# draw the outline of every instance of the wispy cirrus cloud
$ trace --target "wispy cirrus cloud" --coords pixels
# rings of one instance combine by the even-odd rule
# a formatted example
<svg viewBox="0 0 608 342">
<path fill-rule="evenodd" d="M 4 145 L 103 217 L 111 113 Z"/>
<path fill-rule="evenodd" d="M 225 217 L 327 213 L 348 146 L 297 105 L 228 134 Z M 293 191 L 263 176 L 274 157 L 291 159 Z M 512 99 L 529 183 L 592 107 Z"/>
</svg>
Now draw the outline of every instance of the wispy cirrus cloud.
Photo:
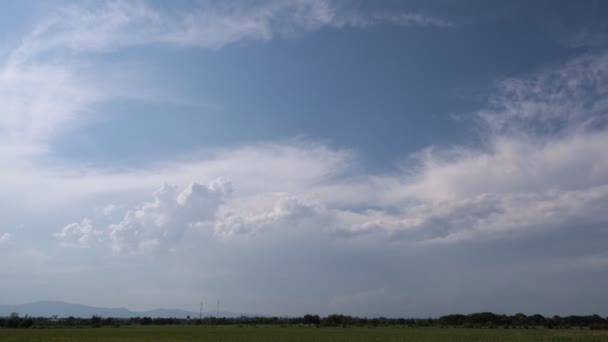
<svg viewBox="0 0 608 342">
<path fill-rule="evenodd" d="M 434 27 L 439 28 L 448 28 L 455 27 L 455 24 L 446 19 L 425 15 L 421 13 L 409 12 L 390 12 L 364 13 L 355 11 L 347 14 L 337 16 L 331 26 L 342 27 L 352 26 L 353 27 L 364 28 L 385 23 L 404 26 Z"/>
<path fill-rule="evenodd" d="M 450 23 L 442 19 L 417 13 L 401 12 L 387 12 L 369 13 L 345 6 L 338 2 L 322 0 L 244 2 L 240 3 L 200 2 L 194 9 L 163 11 L 145 1 L 116 0 L 112 1 L 78 3 L 57 9 L 21 39 L 18 45 L 6 53 L 0 67 L 0 101 L 4 104 L 0 120 L 1 148 L 14 154 L 41 155 L 52 149 L 51 140 L 59 134 L 90 121 L 90 108 L 99 103 L 128 98 L 146 101 L 157 101 L 168 96 L 168 101 L 172 101 L 165 91 L 152 89 L 149 83 L 119 66 L 96 65 L 93 69 L 89 63 L 90 56 L 129 47 L 156 45 L 218 49 L 227 45 L 247 41 L 264 41 L 277 38 L 287 38 L 325 28 L 366 27 L 383 24 L 449 27 Z"/>
<path fill-rule="evenodd" d="M 118 0 L 84 5 L 80 4 L 60 9 L 56 16 L 49 18 L 24 40 L 23 44 L 13 53 L 14 59 L 25 59 L 58 49 L 80 52 L 99 52 L 118 49 L 128 46 L 139 46 L 153 44 L 162 44 L 216 49 L 242 41 L 265 41 L 276 38 L 285 38 L 326 28 L 340 29 L 350 27 L 363 28 L 381 24 L 445 28 L 455 26 L 448 20 L 416 12 L 393 11 L 367 12 L 339 2 L 323 0 L 273 1 L 228 3 L 222 2 L 201 2 L 193 9 L 185 11 L 176 10 L 170 12 L 162 11 L 144 1 Z"/>
<path fill-rule="evenodd" d="M 552 135 L 568 133 L 574 130 L 600 128 L 605 128 L 608 113 L 608 103 L 604 99 L 608 92 L 608 55 L 605 51 L 600 53 L 584 55 L 567 62 L 562 65 L 544 70 L 522 78 L 509 78 L 498 81 L 496 85 L 497 92 L 489 99 L 489 106 L 477 114 L 493 133 L 512 134 L 529 133 L 533 135 Z"/>
<path fill-rule="evenodd" d="M 93 87 L 87 85 L 86 79 L 77 75 L 77 69 L 60 64 L 48 63 L 22 65 L 9 58 L 0 69 L 0 100 L 3 104 L 0 120 L 0 141 L 9 154 L 16 155 L 40 154 L 48 152 L 49 140 L 59 132 L 69 130 L 71 125 L 82 119 L 90 105 L 103 98 L 100 92 Z"/>
</svg>

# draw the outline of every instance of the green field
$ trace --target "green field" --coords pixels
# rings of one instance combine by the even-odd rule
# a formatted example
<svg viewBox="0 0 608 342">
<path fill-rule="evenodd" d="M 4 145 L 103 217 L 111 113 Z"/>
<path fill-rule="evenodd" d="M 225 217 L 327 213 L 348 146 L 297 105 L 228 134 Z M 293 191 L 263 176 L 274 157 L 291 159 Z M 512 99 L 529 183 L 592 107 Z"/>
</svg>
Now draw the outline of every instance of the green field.
<svg viewBox="0 0 608 342">
<path fill-rule="evenodd" d="M 271 326 L 246 327 L 230 326 L 218 327 L 214 326 L 167 326 L 163 327 L 143 327 L 51 329 L 0 329 L 0 342 L 25 341 L 180 341 L 608 341 L 608 331 L 573 329 L 477 329 L 455 328 L 419 328 L 397 327 L 376 328 L 368 327 L 334 328 L 305 328 L 294 326 L 287 327 Z"/>
</svg>

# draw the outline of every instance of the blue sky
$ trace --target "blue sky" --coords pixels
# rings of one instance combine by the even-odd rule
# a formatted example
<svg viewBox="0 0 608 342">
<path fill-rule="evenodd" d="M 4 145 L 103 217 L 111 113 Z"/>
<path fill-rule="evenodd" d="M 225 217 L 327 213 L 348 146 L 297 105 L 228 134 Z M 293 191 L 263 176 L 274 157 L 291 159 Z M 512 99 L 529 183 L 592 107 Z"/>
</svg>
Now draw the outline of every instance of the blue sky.
<svg viewBox="0 0 608 342">
<path fill-rule="evenodd" d="M 5 2 L 0 7 L 0 186 L 0 270 L 0 303 L 13 304 L 45 299 L 138 309 L 173 307 L 196 310 L 201 297 L 223 301 L 226 310 L 274 314 L 333 313 L 394 316 L 434 316 L 448 313 L 486 311 L 555 314 L 608 314 L 604 289 L 608 281 L 607 221 L 604 214 L 608 200 L 607 114 L 608 68 L 606 5 L 599 1 L 586 2 L 390 1 L 383 2 L 303 0 L 242 2 L 186 1 Z"/>
</svg>

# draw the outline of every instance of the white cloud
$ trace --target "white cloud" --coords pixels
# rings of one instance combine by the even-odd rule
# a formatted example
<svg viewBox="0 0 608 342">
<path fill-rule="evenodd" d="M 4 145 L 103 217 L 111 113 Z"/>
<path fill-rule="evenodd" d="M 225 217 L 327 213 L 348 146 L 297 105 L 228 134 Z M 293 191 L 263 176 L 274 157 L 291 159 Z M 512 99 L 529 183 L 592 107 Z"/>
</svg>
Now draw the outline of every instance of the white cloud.
<svg viewBox="0 0 608 342">
<path fill-rule="evenodd" d="M 118 253 L 125 252 L 135 252 L 153 250 L 168 251 L 181 238 L 188 227 L 214 220 L 216 214 L 219 208 L 230 195 L 231 191 L 231 183 L 224 179 L 218 179 L 207 185 L 196 183 L 191 184 L 179 192 L 177 186 L 165 184 L 155 192 L 153 201 L 145 202 L 126 212 L 122 220 L 109 226 L 108 233 L 114 252 Z"/>
<path fill-rule="evenodd" d="M 269 150 L 284 149 L 278 156 L 266 149 L 228 152 L 215 159 L 202 162 L 197 166 L 186 164 L 190 169 L 182 174 L 167 174 L 168 180 L 191 177 L 198 172 L 209 177 L 221 174 L 237 179 L 235 195 L 218 210 L 212 205 L 214 215 L 206 224 L 219 236 L 226 238 L 242 235 L 252 236 L 290 227 L 306 220 L 318 220 L 315 228 L 321 235 L 335 228 L 338 234 L 345 237 L 379 235 L 395 240 L 412 242 L 421 241 L 450 242 L 478 238 L 493 238 L 568 227 L 608 223 L 603 214 L 608 198 L 608 159 L 602 151 L 608 144 L 608 133 L 593 131 L 538 142 L 502 137 L 484 150 L 458 149 L 447 151 L 430 151 L 417 157 L 420 164 L 415 173 L 378 176 L 361 176 L 345 178 L 335 171 L 350 166 L 349 158 L 336 151 L 326 151 L 331 158 L 326 158 L 317 150 L 313 153 L 305 147 L 273 147 Z M 186 196 L 197 191 L 189 188 L 175 199 L 176 204 L 195 203 Z M 121 183 L 135 181 L 132 175 L 107 175 L 99 181 L 106 182 L 115 177 L 125 177 Z M 201 204 L 191 206 L 203 206 L 209 199 L 203 195 Z M 252 159 L 253 155 L 259 161 L 259 171 Z M 155 223 L 138 221 L 143 225 Z"/>
<path fill-rule="evenodd" d="M 26 58 L 56 49 L 67 49 L 79 52 L 86 51 L 104 51 L 117 49 L 126 46 L 153 44 L 166 44 L 217 49 L 229 44 L 247 40 L 255 40 L 266 41 L 274 38 L 289 37 L 300 33 L 318 30 L 323 28 L 366 27 L 383 23 L 402 25 L 449 27 L 454 25 L 443 19 L 417 13 L 403 12 L 386 12 L 370 13 L 344 8 L 335 2 L 322 0 L 274 1 L 227 3 L 220 2 L 216 3 L 208 2 L 199 3 L 195 8 L 185 11 L 163 12 L 143 1 L 123 1 L 119 0 L 85 5 L 81 4 L 60 10 L 56 17 L 50 18 L 37 28 L 14 54 L 16 58 Z"/>
<path fill-rule="evenodd" d="M 526 77 L 505 79 L 497 82 L 497 91 L 490 99 L 488 108 L 480 111 L 479 115 L 493 132 L 513 134 L 525 134 L 550 136 L 560 133 L 566 133 L 578 130 L 592 129 L 598 126 L 605 129 L 608 112 L 608 102 L 606 98 L 608 91 L 608 53 L 604 51 L 597 54 L 591 54 L 576 58 L 562 65 L 540 71 Z"/>
<path fill-rule="evenodd" d="M 307 151 L 270 144 L 266 147 L 256 146 L 229 151 L 240 155 L 228 156 L 226 160 L 185 163 L 181 166 L 174 163 L 151 170 L 136 170 L 127 175 L 88 168 L 81 165 L 66 165 L 56 161 L 42 160 L 53 153 L 53 139 L 92 120 L 90 110 L 95 104 L 120 98 L 158 99 L 157 93 L 143 86 L 129 87 L 124 85 L 130 82 L 147 83 L 142 80 L 131 80 L 120 67 L 92 66 L 88 62 L 91 55 L 128 46 L 151 44 L 168 44 L 216 48 L 238 41 L 284 37 L 325 27 L 344 27 L 346 18 L 358 12 L 345 12 L 334 3 L 323 1 L 270 1 L 253 4 L 245 3 L 235 6 L 222 3 L 200 3 L 196 9 L 188 11 L 162 11 L 142 1 L 111 1 L 98 3 L 83 3 L 59 9 L 22 39 L 19 45 L 9 53 L 0 68 L 0 100 L 3 104 L 0 117 L 0 151 L 4 155 L 0 160 L 0 183 L 5 184 L 9 193 L 28 192 L 41 185 L 48 189 L 50 199 L 21 197 L 16 200 L 29 207 L 55 206 L 71 200 L 86 193 L 112 192 L 121 187 L 143 189 L 178 177 L 182 181 L 190 181 L 203 165 L 212 169 L 226 167 L 225 163 L 244 158 L 253 158 L 246 175 L 241 165 L 234 165 L 233 173 L 262 180 L 270 187 L 299 187 L 310 180 L 316 172 L 325 172 L 331 163 L 339 173 L 345 163 L 341 160 L 316 161 Z M 262 165 L 255 160 L 255 153 L 275 153 L 277 173 L 267 173 L 265 167 L 272 166 L 273 161 L 265 159 L 268 164 Z M 315 150 L 330 158 L 342 158 L 348 151 L 322 151 L 325 147 L 317 146 Z M 374 17 L 367 25 L 385 21 L 380 14 L 368 14 Z M 261 187 L 260 182 L 241 182 L 244 192 L 251 183 Z M 216 171 L 215 177 L 227 174 Z M 92 192 L 82 191 L 88 187 Z M 294 167 L 285 167 L 292 162 Z M 359 26 L 353 22 L 348 26 Z"/>
<path fill-rule="evenodd" d="M 44 182 L 45 188 L 58 189 L 51 192 L 52 202 L 64 204 L 76 201 L 88 200 L 104 196 L 116 207 L 120 207 L 123 203 L 116 203 L 110 196 L 136 195 L 140 196 L 166 182 L 174 183 L 181 187 L 185 187 L 195 179 L 211 180 L 220 177 L 226 177 L 238 185 L 239 196 L 246 197 L 268 193 L 299 193 L 307 189 L 314 189 L 317 184 L 333 179 L 348 171 L 355 158 L 351 151 L 333 150 L 321 144 L 304 141 L 285 141 L 272 143 L 251 145 L 208 153 L 204 157 L 193 156 L 179 160 L 170 160 L 143 168 L 118 171 L 78 167 L 78 165 L 62 165 L 57 173 L 37 174 L 39 182 Z M 37 201 L 41 202 L 45 198 L 41 196 Z M 25 183 L 19 186 L 32 186 Z M 44 203 L 49 206 L 54 203 Z"/>
<path fill-rule="evenodd" d="M 508 234 L 520 234 L 533 231 L 568 227 L 572 229 L 589 224 L 608 224 L 608 220 L 601 213 L 607 209 L 608 159 L 605 149 L 608 144 L 608 131 L 606 127 L 608 108 L 605 96 L 608 89 L 608 54 L 584 56 L 564 64 L 523 78 L 506 80 L 499 83 L 499 90 L 490 101 L 490 106 L 478 114 L 489 129 L 485 134 L 485 144 L 477 148 L 457 146 L 446 149 L 429 148 L 417 153 L 403 174 L 374 177 L 366 186 L 370 191 L 370 199 L 350 202 L 360 208 L 367 206 L 369 210 L 342 213 L 343 225 L 338 227 L 338 233 L 345 236 L 360 236 L 383 232 L 392 238 L 410 241 L 454 241 L 484 237 L 502 237 Z"/>
<path fill-rule="evenodd" d="M 351 152 L 330 149 L 320 144 L 300 143 L 256 145 L 218 153 L 205 160 L 181 162 L 167 170 L 87 175 L 78 182 L 95 183 L 107 190 L 127 186 L 135 187 L 138 182 L 147 186 L 167 180 L 178 180 L 184 184 L 195 178 L 204 179 L 226 176 L 234 182 L 236 190 L 228 202 L 207 195 L 214 192 L 202 186 L 189 188 L 168 202 L 156 200 L 130 212 L 123 221 L 115 226 L 115 246 L 123 244 L 119 232 L 125 230 L 124 244 L 130 246 L 163 244 L 157 237 L 167 233 L 161 227 L 183 215 L 183 221 L 177 226 L 184 227 L 203 221 L 218 236 L 229 238 L 241 235 L 251 236 L 283 229 L 307 220 L 319 220 L 313 225 L 321 235 L 333 230 L 342 237 L 375 236 L 405 242 L 455 242 L 469 239 L 502 237 L 586 225 L 608 224 L 604 214 L 608 200 L 608 155 L 604 152 L 608 142 L 608 131 L 601 121 L 607 112 L 602 95 L 608 79 L 600 72 L 607 58 L 605 54 L 585 57 L 522 79 L 503 82 L 500 89 L 480 116 L 490 127 L 485 136 L 485 144 L 476 148 L 457 146 L 445 149 L 429 148 L 414 155 L 409 166 L 394 173 L 381 175 L 361 174 L 354 172 L 356 160 Z M 174 208 L 190 206 L 211 208 L 197 220 Z M 200 190 L 204 195 L 191 204 L 190 196 Z M 173 238 L 178 240 L 184 230 L 179 228 Z M 560 129 L 545 130 L 546 125 Z"/>
<path fill-rule="evenodd" d="M 420 13 L 396 12 L 383 12 L 368 14 L 360 12 L 351 12 L 349 13 L 335 18 L 335 21 L 333 25 L 340 27 L 345 26 L 350 26 L 363 28 L 384 23 L 388 23 L 396 25 L 447 28 L 456 26 L 451 22 L 441 18 L 424 15 Z"/>
<path fill-rule="evenodd" d="M 7 243 L 11 240 L 11 234 L 9 233 L 4 233 L 0 235 L 0 245 Z"/>
<path fill-rule="evenodd" d="M 507 194 L 482 194 L 472 197 L 435 202 L 427 202 L 407 207 L 400 214 L 388 214 L 382 211 L 370 210 L 358 215 L 350 213 L 350 222 L 356 222 L 347 227 L 338 229 L 339 234 L 348 237 L 383 232 L 398 240 L 438 242 L 452 242 L 476 238 L 493 238 L 532 233 L 547 229 L 584 227 L 590 225 L 607 224 L 608 220 L 604 219 L 601 213 L 606 209 L 605 204 L 608 199 L 608 185 L 581 190 L 568 191 L 550 190 L 543 192 L 531 192 Z"/>
<path fill-rule="evenodd" d="M 60 239 L 63 245 L 84 248 L 88 248 L 94 241 L 97 238 L 101 235 L 101 231 L 95 230 L 93 226 L 92 222 L 89 218 L 85 218 L 78 222 L 72 223 L 64 226 L 60 232 L 55 234 L 56 237 Z"/>
<path fill-rule="evenodd" d="M 118 210 L 120 208 L 116 205 L 112 204 L 108 204 L 101 209 L 102 214 L 105 216 L 110 216 Z"/>
<path fill-rule="evenodd" d="M 262 144 L 216 152 L 202 159 L 197 158 L 181 161 L 165 162 L 164 168 L 118 171 L 85 170 L 59 180 L 54 178 L 47 180 L 54 187 L 64 189 L 60 196 L 68 196 L 59 200 L 56 194 L 52 194 L 53 202 L 63 202 L 68 205 L 74 201 L 99 201 L 99 197 L 110 199 L 113 205 L 96 205 L 112 215 L 97 215 L 94 225 L 102 228 L 104 239 L 99 242 L 109 241 L 115 252 L 165 251 L 178 245 L 187 228 L 207 229 L 220 237 L 228 238 L 240 235 L 252 236 L 266 231 L 313 222 L 327 222 L 329 216 L 322 204 L 316 201 L 315 191 L 322 184 L 330 182 L 349 170 L 354 158 L 351 152 L 330 149 L 323 145 L 304 141 L 290 141 L 276 144 Z M 166 185 L 154 193 L 153 200 L 127 205 L 125 198 L 141 199 L 147 190 L 170 179 L 175 185 Z M 207 185 L 192 183 L 192 179 L 217 179 Z M 117 214 L 128 207 L 123 217 L 116 222 Z M 331 228 L 326 224 L 316 228 Z"/>
<path fill-rule="evenodd" d="M 328 216 L 323 207 L 318 203 L 308 202 L 293 196 L 288 197 L 280 196 L 270 207 L 260 208 L 249 208 L 235 212 L 227 212 L 216 220 L 214 224 L 214 232 L 219 235 L 225 237 L 231 237 L 237 235 L 247 235 L 251 236 L 274 229 L 288 229 L 296 227 L 301 224 L 315 222 L 321 225 L 327 225 Z M 326 227 L 320 226 L 314 228 L 321 230 Z"/>
<path fill-rule="evenodd" d="M 0 100 L 3 104 L 0 117 L 1 146 L 11 155 L 18 156 L 26 156 L 39 155 L 48 152 L 49 139 L 58 133 L 69 129 L 74 122 L 78 121 L 89 105 L 101 98 L 99 94 L 76 75 L 73 70 L 64 66 L 44 64 L 36 65 L 22 65 L 8 61 L 0 70 Z"/>
<path fill-rule="evenodd" d="M 580 257 L 575 259 L 575 266 L 580 266 L 581 264 L 590 267 L 604 271 L 608 269 L 608 252 L 603 252 L 605 253 L 601 253 L 588 256 Z"/>
</svg>

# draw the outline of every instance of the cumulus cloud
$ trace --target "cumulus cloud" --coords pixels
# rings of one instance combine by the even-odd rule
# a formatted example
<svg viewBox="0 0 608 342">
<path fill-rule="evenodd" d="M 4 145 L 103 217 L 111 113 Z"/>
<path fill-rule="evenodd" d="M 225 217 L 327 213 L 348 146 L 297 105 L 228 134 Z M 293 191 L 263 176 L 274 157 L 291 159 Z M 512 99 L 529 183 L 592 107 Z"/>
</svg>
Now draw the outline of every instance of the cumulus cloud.
<svg viewBox="0 0 608 342">
<path fill-rule="evenodd" d="M 97 236 L 98 238 L 101 234 L 101 231 L 95 230 L 93 226 L 92 222 L 89 218 L 85 218 L 78 222 L 74 222 L 63 227 L 61 231 L 55 234 L 56 237 L 60 239 L 62 244 L 66 246 L 71 246 L 75 247 L 88 248 Z"/>
<path fill-rule="evenodd" d="M 95 226 L 104 227 L 103 242 L 110 242 L 116 253 L 136 251 L 158 251 L 170 249 L 179 244 L 187 228 L 206 229 L 218 237 L 229 238 L 241 235 L 251 236 L 280 229 L 299 226 L 304 223 L 317 223 L 314 229 L 330 227 L 328 222 L 330 215 L 314 193 L 320 184 L 330 183 L 344 175 L 355 161 L 351 151 L 333 150 L 321 144 L 304 141 L 291 141 L 282 143 L 253 145 L 219 152 L 205 158 L 176 162 L 163 168 L 136 171 L 82 174 L 78 177 L 69 179 L 63 187 L 67 189 L 78 189 L 78 193 L 86 198 L 96 198 L 101 196 L 111 199 L 113 204 L 98 207 Z M 162 179 L 171 179 L 176 185 L 165 185 L 155 192 L 152 200 L 129 205 L 119 201 L 127 195 L 141 199 L 145 190 L 154 184 L 162 183 Z M 201 179 L 217 179 L 207 185 L 190 182 L 195 177 Z M 125 214 L 119 219 L 122 210 Z"/>
<path fill-rule="evenodd" d="M 214 220 L 217 210 L 231 194 L 231 183 L 224 179 L 218 179 L 207 185 L 192 183 L 179 192 L 178 186 L 166 184 L 155 192 L 152 201 L 145 202 L 127 211 L 120 222 L 111 224 L 108 228 L 108 233 L 114 252 L 118 253 L 125 252 L 134 252 L 150 250 L 168 251 L 182 237 L 186 229 L 194 225 Z"/>
<path fill-rule="evenodd" d="M 248 235 L 252 236 L 273 229 L 289 229 L 304 223 L 310 223 L 312 220 L 318 224 L 327 224 L 323 219 L 329 218 L 324 208 L 319 203 L 309 202 L 290 195 L 289 197 L 280 197 L 268 208 L 254 208 L 252 213 L 251 210 L 244 210 L 226 213 L 214 223 L 214 232 L 220 236 L 229 237 L 237 235 Z M 325 228 L 321 226 L 315 228 L 320 229 Z"/>
<path fill-rule="evenodd" d="M 114 253 L 162 252 L 171 251 L 179 243 L 187 229 L 210 229 L 217 237 L 228 238 L 239 236 L 251 236 L 276 229 L 285 229 L 296 228 L 303 224 L 316 224 L 315 229 L 329 226 L 331 219 L 326 209 L 319 203 L 312 200 L 282 193 L 256 194 L 241 196 L 239 201 L 230 201 L 234 190 L 231 182 L 223 178 L 219 178 L 207 185 L 192 183 L 183 188 L 169 184 L 165 184 L 154 192 L 152 200 L 137 205 L 127 210 L 120 222 L 110 223 L 106 229 L 94 230 L 92 220 L 85 218 L 80 222 L 67 225 L 60 232 L 55 234 L 64 244 L 86 247 L 97 237 L 96 242 L 110 241 Z"/>
</svg>

